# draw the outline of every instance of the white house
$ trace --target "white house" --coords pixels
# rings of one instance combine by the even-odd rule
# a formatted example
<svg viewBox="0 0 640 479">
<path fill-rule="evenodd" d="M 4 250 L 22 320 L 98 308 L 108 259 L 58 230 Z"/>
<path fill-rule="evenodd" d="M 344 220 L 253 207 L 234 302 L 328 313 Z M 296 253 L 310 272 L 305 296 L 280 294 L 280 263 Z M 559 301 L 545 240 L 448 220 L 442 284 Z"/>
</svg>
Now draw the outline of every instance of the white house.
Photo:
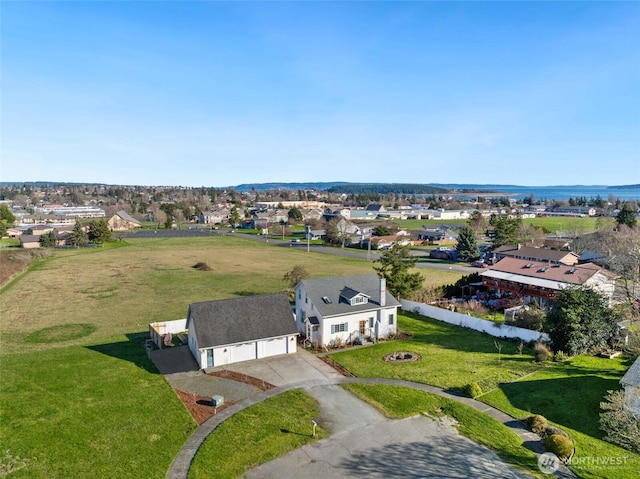
<svg viewBox="0 0 640 479">
<path fill-rule="evenodd" d="M 190 304 L 187 319 L 188 345 L 200 368 L 212 367 L 277 355 L 295 353 L 298 333 L 289 301 L 286 293 L 278 293 L 196 303 Z"/>
<path fill-rule="evenodd" d="M 295 288 L 296 301 L 295 310 L 297 329 L 307 340 L 316 345 L 336 345 L 340 343 L 362 342 L 366 339 L 374 340 L 387 337 L 397 332 L 397 311 L 399 303 L 386 289 L 385 279 L 380 279 L 376 274 L 303 280 Z"/>
<path fill-rule="evenodd" d="M 640 417 L 640 357 L 638 357 L 620 381 L 620 384 L 624 387 L 627 400 L 632 413 L 636 417 Z"/>
</svg>

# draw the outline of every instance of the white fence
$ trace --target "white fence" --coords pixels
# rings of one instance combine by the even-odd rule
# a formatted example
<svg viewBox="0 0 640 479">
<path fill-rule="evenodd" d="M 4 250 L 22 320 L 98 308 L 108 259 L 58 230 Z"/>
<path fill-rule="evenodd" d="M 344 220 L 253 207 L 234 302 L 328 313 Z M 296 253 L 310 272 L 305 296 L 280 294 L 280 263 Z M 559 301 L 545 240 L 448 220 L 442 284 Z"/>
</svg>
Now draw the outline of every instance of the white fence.
<svg viewBox="0 0 640 479">
<path fill-rule="evenodd" d="M 441 321 L 451 324 L 483 332 L 495 337 L 520 339 L 525 342 L 536 341 L 547 342 L 551 341 L 546 333 L 534 331 L 509 325 L 505 325 L 463 314 L 437 307 L 404 299 L 400 299 L 401 305 L 404 310 L 414 312 Z"/>
<path fill-rule="evenodd" d="M 169 333 L 174 334 L 183 332 L 187 330 L 187 318 L 184 319 L 151 323 L 149 325 L 149 330 L 151 338 L 158 348 L 162 348 L 163 340 L 164 336 Z"/>
</svg>

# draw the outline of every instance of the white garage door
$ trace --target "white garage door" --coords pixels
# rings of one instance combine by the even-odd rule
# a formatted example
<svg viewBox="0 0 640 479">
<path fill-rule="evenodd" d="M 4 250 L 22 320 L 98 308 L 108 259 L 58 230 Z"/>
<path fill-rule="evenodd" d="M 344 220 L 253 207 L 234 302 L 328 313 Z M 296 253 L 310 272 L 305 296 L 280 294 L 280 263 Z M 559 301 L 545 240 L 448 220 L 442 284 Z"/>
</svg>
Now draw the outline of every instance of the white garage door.
<svg viewBox="0 0 640 479">
<path fill-rule="evenodd" d="M 274 339 L 263 341 L 264 351 L 264 357 L 282 354 L 287 354 L 287 338 L 277 338 Z"/>
<path fill-rule="evenodd" d="M 243 361 L 256 359 L 256 343 L 252 342 L 238 345 L 231 347 L 231 363 Z"/>
</svg>

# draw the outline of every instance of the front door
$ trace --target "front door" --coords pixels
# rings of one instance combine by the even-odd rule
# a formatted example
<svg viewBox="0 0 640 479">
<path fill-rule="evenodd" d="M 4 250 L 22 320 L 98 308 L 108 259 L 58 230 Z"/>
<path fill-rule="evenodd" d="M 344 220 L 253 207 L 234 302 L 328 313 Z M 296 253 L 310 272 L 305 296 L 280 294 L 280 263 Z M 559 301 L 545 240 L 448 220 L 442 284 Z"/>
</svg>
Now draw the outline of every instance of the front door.
<svg viewBox="0 0 640 479">
<path fill-rule="evenodd" d="M 207 349 L 207 367 L 213 367 L 213 349 Z"/>
<path fill-rule="evenodd" d="M 364 321 L 359 321 L 359 330 L 360 334 L 365 334 L 366 325 L 366 321 L 362 320 Z"/>
</svg>

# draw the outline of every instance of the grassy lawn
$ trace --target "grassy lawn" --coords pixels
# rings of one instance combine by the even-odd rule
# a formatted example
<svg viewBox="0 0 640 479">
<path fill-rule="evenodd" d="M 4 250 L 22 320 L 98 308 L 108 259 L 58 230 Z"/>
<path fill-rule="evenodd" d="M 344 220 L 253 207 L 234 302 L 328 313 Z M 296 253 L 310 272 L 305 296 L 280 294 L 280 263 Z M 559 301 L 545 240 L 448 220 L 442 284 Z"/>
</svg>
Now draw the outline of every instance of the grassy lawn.
<svg viewBox="0 0 640 479">
<path fill-rule="evenodd" d="M 582 478 L 597 478 L 626 479 L 637 478 L 640 467 L 640 456 L 602 440 L 602 434 L 598 427 L 599 405 L 608 390 L 620 389 L 619 380 L 630 365 L 630 360 L 623 358 L 608 359 L 586 356 L 579 356 L 562 363 L 553 363 L 532 375 L 515 382 L 500 385 L 500 388 L 479 398 L 484 402 L 502 410 L 513 416 L 523 418 L 533 413 L 543 415 L 550 421 L 564 428 L 573 438 L 576 443 L 576 461 L 588 461 L 592 458 L 624 458 L 625 464 L 611 468 L 599 467 L 577 462 L 573 469 Z"/>
<path fill-rule="evenodd" d="M 431 417 L 447 416 L 454 419 L 457 423 L 457 428 L 460 433 L 477 443 L 484 445 L 493 450 L 506 462 L 538 477 L 542 477 L 537 465 L 537 459 L 534 453 L 523 446 L 520 438 L 505 425 L 478 411 L 463 404 L 425 392 L 396 386 L 356 384 L 347 384 L 342 386 L 357 395 L 362 399 L 372 404 L 388 417 L 393 418 L 402 418 L 409 417 L 419 414 L 425 414 Z"/>
<path fill-rule="evenodd" d="M 319 411 L 316 401 L 299 389 L 286 392 L 255 405 L 233 416 L 219 426 L 207 439 L 198 451 L 189 473 L 189 479 L 206 479 L 213 478 L 220 479 L 240 477 L 248 468 L 264 463 L 281 456 L 306 444 L 326 437 L 327 433 L 320 425 L 316 429 L 316 437 L 312 437 L 311 421 L 318 417 Z"/>
<path fill-rule="evenodd" d="M 145 477 L 164 477 L 173 458 L 195 425 L 176 395 L 148 360 L 139 340 L 148 334 L 148 322 L 184 318 L 190 302 L 280 291 L 286 287 L 281 277 L 296 264 L 304 266 L 312 276 L 371 273 L 371 264 L 364 261 L 275 247 L 235 238 L 222 236 L 197 238 L 142 239 L 116 243 L 103 248 L 55 250 L 52 257 L 35 260 L 29 271 L 12 282 L 0 292 L 0 347 L 0 445 L 13 456 L 31 459 L 27 467 L 11 475 L 17 478 L 120 478 L 137 477 L 143 470 Z M 207 262 L 213 270 L 204 273 L 191 267 L 199 261 Z"/>
<path fill-rule="evenodd" d="M 425 383 L 448 389 L 458 389 L 471 382 L 478 382 L 485 392 L 497 387 L 499 383 L 508 382 L 538 370 L 540 366 L 532 362 L 533 356 L 531 350 L 525 347 L 522 356 L 518 354 L 516 343 L 492 338 L 486 334 L 450 325 L 407 312 L 399 313 L 399 325 L 401 330 L 413 334 L 412 339 L 381 342 L 374 346 L 330 354 L 329 356 L 359 377 L 388 377 Z M 382 360 L 383 356 L 394 351 L 409 351 L 417 353 L 423 358 L 419 361 L 401 364 L 388 363 Z M 495 344 L 501 345 L 502 349 L 499 355 Z"/>
</svg>

